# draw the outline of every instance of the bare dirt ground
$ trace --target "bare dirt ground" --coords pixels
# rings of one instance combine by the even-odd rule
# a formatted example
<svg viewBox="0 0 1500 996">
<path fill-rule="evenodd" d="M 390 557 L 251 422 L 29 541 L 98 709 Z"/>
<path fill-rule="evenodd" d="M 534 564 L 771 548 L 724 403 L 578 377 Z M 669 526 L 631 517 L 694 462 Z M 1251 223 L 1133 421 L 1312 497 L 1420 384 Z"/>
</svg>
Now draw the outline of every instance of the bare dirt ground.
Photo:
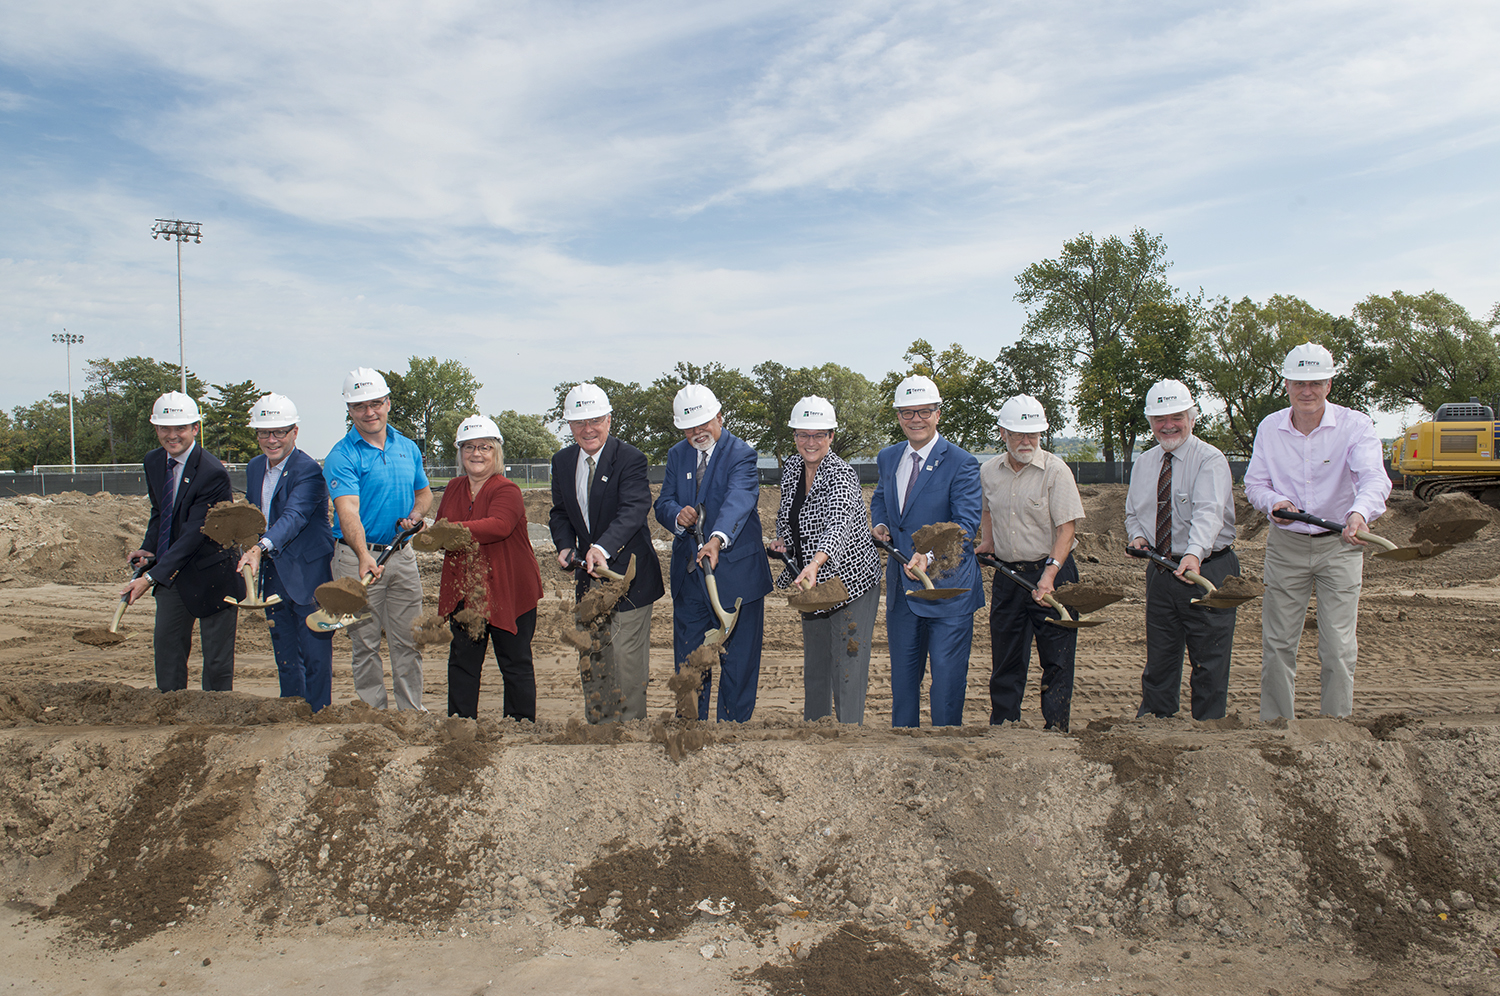
<svg viewBox="0 0 1500 996">
<path fill-rule="evenodd" d="M 336 644 L 334 707 L 313 718 L 300 701 L 279 701 L 267 629 L 242 613 L 234 693 L 151 691 L 150 603 L 125 613 L 126 642 L 99 648 L 72 640 L 75 630 L 106 625 L 148 513 L 142 499 L 74 495 L 0 500 L 0 885 L 0 942 L 8 991 L 47 993 L 265 992 L 872 993 L 1497 993 L 1500 980 L 1500 527 L 1434 559 L 1366 562 L 1354 719 L 1318 720 L 1315 612 L 1303 637 L 1296 723 L 1258 724 L 1259 601 L 1240 608 L 1226 721 L 1134 720 L 1144 648 L 1142 566 L 1123 556 L 1123 487 L 1085 488 L 1088 517 L 1077 553 L 1085 582 L 1124 587 L 1127 598 L 1096 613 L 1107 625 L 1081 631 L 1072 734 L 1043 733 L 1034 695 L 1019 727 L 987 727 L 988 630 L 979 614 L 964 729 L 892 731 L 883 620 L 877 624 L 866 728 L 801 723 L 800 618 L 776 595 L 767 600 L 766 650 L 755 722 L 685 731 L 652 723 L 583 727 L 577 653 L 553 634 L 570 621 L 571 584 L 537 542 L 546 589 L 537 641 L 538 724 L 503 722 L 494 670 L 476 723 L 446 719 L 445 647 L 428 651 L 426 714 L 374 713 L 353 700 L 345 637 Z M 671 710 L 670 605 L 659 602 L 653 621 L 652 715 Z M 1260 579 L 1264 522 L 1241 504 L 1238 549 L 1247 577 Z M 1400 491 L 1374 530 L 1406 543 L 1424 506 Z M 532 523 L 545 522 L 547 495 L 527 494 Z M 422 554 L 432 603 L 440 554 Z"/>
</svg>

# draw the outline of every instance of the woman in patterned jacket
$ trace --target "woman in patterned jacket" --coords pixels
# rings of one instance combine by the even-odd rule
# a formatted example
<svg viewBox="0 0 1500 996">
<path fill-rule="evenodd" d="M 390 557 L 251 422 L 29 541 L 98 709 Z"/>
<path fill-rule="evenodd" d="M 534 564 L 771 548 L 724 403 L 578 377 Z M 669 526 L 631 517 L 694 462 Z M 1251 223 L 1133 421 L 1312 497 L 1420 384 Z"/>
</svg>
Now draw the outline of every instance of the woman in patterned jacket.
<svg viewBox="0 0 1500 996">
<path fill-rule="evenodd" d="M 868 511 L 856 471 L 831 451 L 836 419 L 832 403 L 813 395 L 799 401 L 790 418 L 797 453 L 784 463 L 773 550 L 786 554 L 789 565 L 775 582 L 778 589 L 842 579 L 850 598 L 828 610 L 803 615 L 805 719 L 812 720 L 834 713 L 842 723 L 862 724 L 868 683 L 870 647 L 879 601 L 880 560 L 871 540 Z"/>
</svg>

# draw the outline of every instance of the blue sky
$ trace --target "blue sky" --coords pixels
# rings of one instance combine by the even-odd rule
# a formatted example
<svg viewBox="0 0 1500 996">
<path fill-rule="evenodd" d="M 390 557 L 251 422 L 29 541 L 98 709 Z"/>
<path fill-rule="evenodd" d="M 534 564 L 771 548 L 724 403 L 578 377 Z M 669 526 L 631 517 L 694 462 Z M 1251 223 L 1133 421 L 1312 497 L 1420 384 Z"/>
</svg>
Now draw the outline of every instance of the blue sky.
<svg viewBox="0 0 1500 996">
<path fill-rule="evenodd" d="M 748 367 L 767 358 L 793 366 L 838 361 L 878 379 L 917 336 L 991 356 L 1017 337 L 1025 315 L 1012 299 L 1015 273 L 1081 232 L 1127 235 L 1137 225 L 1166 238 L 1177 286 L 1233 298 L 1291 294 L 1338 314 L 1373 292 L 1440 290 L 1481 315 L 1499 300 L 1500 198 L 1495 180 L 1500 119 L 1500 7 L 1483 2 L 1155 4 L 903 2 L 572 3 L 52 2 L 19 1 L 0 8 L 0 332 L 16 365 L 0 385 L 0 407 L 28 403 L 65 386 L 61 328 L 87 336 L 74 355 L 75 383 L 88 356 L 176 358 L 175 254 L 148 234 L 155 217 L 201 221 L 205 240 L 182 250 L 188 366 L 214 384 L 247 379 L 293 397 L 304 414 L 303 446 L 321 457 L 342 430 L 339 382 L 354 365 L 404 369 L 411 354 L 460 359 L 477 373 L 483 410 L 544 411 L 558 382 L 593 375 L 647 381 L 682 359 Z"/>
</svg>

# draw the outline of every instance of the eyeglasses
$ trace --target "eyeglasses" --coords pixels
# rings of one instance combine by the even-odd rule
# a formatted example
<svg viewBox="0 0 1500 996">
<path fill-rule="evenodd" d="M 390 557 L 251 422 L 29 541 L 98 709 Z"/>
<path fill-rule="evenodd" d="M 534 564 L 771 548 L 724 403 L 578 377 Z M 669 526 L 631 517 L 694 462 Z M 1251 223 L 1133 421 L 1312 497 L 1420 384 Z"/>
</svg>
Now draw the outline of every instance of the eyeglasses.
<svg viewBox="0 0 1500 996">
<path fill-rule="evenodd" d="M 494 445 L 489 443 L 466 442 L 460 445 L 460 450 L 464 453 L 473 453 L 486 454 L 494 451 Z"/>
<path fill-rule="evenodd" d="M 585 427 L 590 428 L 602 426 L 610 416 L 607 415 L 587 419 L 573 420 L 568 420 L 571 428 L 576 429 Z"/>
<path fill-rule="evenodd" d="M 354 403 L 349 403 L 348 408 L 351 413 L 361 413 L 369 411 L 378 411 L 389 403 L 389 397 L 373 401 Z"/>
<path fill-rule="evenodd" d="M 296 427 L 287 427 L 267 430 L 263 429 L 257 429 L 255 433 L 257 440 L 262 441 L 273 439 L 280 440 L 285 439 L 290 432 Z"/>
<path fill-rule="evenodd" d="M 919 409 L 905 409 L 899 410 L 898 414 L 901 421 L 926 420 L 930 418 L 941 409 L 935 408 L 921 408 Z"/>
<path fill-rule="evenodd" d="M 803 431 L 798 431 L 793 433 L 794 440 L 799 443 L 825 440 L 831 434 L 826 430 L 809 432 Z"/>
</svg>

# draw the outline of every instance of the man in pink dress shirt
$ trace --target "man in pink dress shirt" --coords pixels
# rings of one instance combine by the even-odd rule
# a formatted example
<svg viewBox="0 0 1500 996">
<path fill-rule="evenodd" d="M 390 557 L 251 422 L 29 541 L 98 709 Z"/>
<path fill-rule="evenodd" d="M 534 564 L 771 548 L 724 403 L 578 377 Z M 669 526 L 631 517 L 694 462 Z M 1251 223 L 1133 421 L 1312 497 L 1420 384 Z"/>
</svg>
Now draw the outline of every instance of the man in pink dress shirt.
<svg viewBox="0 0 1500 996">
<path fill-rule="evenodd" d="M 1331 353 L 1321 346 L 1306 342 L 1290 351 L 1282 368 L 1291 407 L 1270 415 L 1259 424 L 1245 482 L 1246 499 L 1270 518 L 1264 567 L 1263 646 L 1260 719 L 1293 718 L 1296 655 L 1313 586 L 1317 585 L 1318 651 L 1321 664 L 1321 714 L 1346 717 L 1352 712 L 1354 671 L 1357 657 L 1356 621 L 1365 543 L 1355 535 L 1384 512 L 1391 487 L 1380 440 L 1368 415 L 1327 401 L 1336 367 Z M 1345 523 L 1341 533 L 1328 532 L 1308 524 L 1278 520 L 1274 512 L 1286 509 L 1302 510 L 1323 519 Z"/>
</svg>

